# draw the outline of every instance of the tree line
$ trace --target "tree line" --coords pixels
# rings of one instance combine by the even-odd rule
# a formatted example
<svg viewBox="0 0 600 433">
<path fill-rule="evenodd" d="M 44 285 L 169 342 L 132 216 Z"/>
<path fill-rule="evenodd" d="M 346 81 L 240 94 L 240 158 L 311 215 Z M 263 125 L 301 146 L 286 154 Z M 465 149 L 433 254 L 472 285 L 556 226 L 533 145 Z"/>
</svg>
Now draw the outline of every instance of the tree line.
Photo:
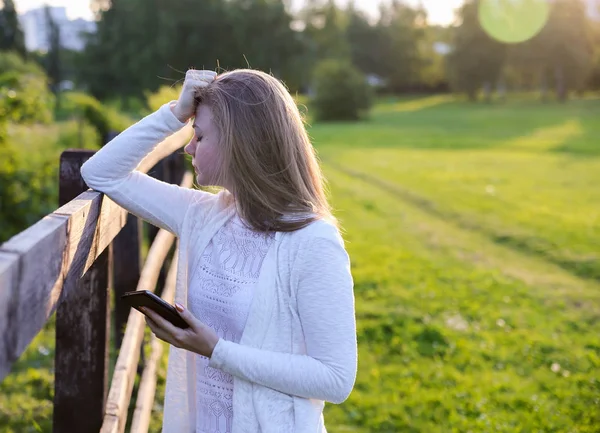
<svg viewBox="0 0 600 433">
<path fill-rule="evenodd" d="M 600 88 L 600 23 L 591 21 L 581 0 L 552 0 L 548 22 L 531 40 L 516 44 L 507 44 L 496 41 L 483 30 L 477 15 L 479 0 L 468 0 L 457 10 L 455 24 L 447 27 L 429 25 L 425 9 L 408 1 L 392 0 L 381 3 L 378 18 L 368 17 L 351 2 L 344 8 L 337 7 L 333 0 L 306 0 L 302 10 L 291 13 L 286 0 L 90 0 L 98 22 L 97 32 L 88 36 L 87 48 L 81 53 L 61 53 L 54 43 L 49 52 L 40 57 L 54 87 L 60 79 L 69 78 L 99 99 L 116 98 L 143 98 L 145 93 L 156 91 L 160 86 L 177 82 L 189 67 L 226 70 L 241 67 L 251 67 L 269 71 L 284 80 L 292 91 L 309 92 L 312 87 L 313 72 L 320 61 L 335 59 L 348 61 L 364 74 L 376 79 L 381 91 L 390 93 L 460 91 L 475 99 L 482 89 L 488 98 L 493 89 L 539 90 L 544 99 L 553 88 L 558 98 L 564 100 L 570 92 Z M 11 0 L 6 0 L 1 15 L 0 50 L 11 49 L 26 54 Z M 51 41 L 58 41 L 55 27 L 49 25 Z"/>
</svg>

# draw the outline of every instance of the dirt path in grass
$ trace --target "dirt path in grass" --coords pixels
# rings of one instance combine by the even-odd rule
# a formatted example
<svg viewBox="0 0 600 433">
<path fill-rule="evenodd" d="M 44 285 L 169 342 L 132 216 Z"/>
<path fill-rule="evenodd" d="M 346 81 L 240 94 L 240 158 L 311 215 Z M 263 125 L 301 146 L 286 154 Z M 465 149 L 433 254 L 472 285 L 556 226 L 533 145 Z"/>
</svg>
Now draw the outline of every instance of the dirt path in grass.
<svg viewBox="0 0 600 433">
<path fill-rule="evenodd" d="M 404 221 L 410 223 L 410 230 L 417 233 L 423 242 L 432 249 L 441 250 L 449 255 L 474 266 L 497 270 L 509 277 L 523 282 L 530 286 L 551 290 L 554 296 L 563 297 L 572 307 L 579 308 L 591 307 L 600 305 L 600 283 L 590 279 L 581 278 L 570 270 L 550 260 L 546 256 L 499 241 L 483 227 L 477 226 L 460 215 L 442 211 L 434 203 L 397 185 L 383 180 L 374 175 L 365 173 L 325 160 L 323 164 L 326 171 L 332 171 L 362 183 L 399 202 L 409 212 L 403 214 Z"/>
<path fill-rule="evenodd" d="M 482 225 L 460 213 L 441 209 L 435 202 L 399 185 L 380 178 L 373 174 L 363 172 L 325 159 L 323 163 L 335 170 L 362 181 L 389 194 L 397 199 L 409 204 L 434 217 L 456 227 L 472 233 L 477 233 L 496 245 L 501 246 L 503 250 L 511 250 L 521 257 L 536 258 L 562 269 L 573 276 L 580 282 L 587 281 L 594 284 L 600 288 L 600 282 L 580 274 L 577 269 L 573 267 L 571 263 L 562 262 L 554 257 L 532 248 L 518 237 L 507 233 L 503 234 L 497 232 Z M 474 254 L 473 259 L 482 260 L 479 254 Z M 519 272 L 524 279 L 529 272 Z"/>
</svg>

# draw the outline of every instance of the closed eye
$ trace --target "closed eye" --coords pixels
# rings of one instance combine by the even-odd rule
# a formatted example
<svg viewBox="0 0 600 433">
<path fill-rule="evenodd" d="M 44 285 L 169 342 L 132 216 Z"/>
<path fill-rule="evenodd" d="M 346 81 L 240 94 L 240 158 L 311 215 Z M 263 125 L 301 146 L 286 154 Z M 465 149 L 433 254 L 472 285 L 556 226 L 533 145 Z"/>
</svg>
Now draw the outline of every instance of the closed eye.
<svg viewBox="0 0 600 433">
<path fill-rule="evenodd" d="M 198 142 L 202 140 L 203 137 L 202 136 L 198 136 L 196 141 Z"/>
</svg>

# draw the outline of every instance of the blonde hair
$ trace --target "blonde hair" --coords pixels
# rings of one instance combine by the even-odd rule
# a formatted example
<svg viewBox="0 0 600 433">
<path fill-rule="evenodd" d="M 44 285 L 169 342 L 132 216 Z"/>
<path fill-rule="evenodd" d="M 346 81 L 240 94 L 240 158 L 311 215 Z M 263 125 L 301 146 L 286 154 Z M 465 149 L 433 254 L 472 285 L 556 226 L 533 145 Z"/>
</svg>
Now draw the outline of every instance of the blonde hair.
<svg viewBox="0 0 600 433">
<path fill-rule="evenodd" d="M 218 184 L 230 186 L 239 214 L 252 228 L 262 231 L 295 231 L 318 219 L 325 219 L 337 226 L 326 197 L 323 177 L 316 155 L 305 128 L 303 119 L 294 100 L 283 84 L 273 76 L 257 70 L 237 69 L 220 75 L 208 86 L 198 90 L 195 101 L 200 104 L 207 104 L 211 109 L 215 124 L 219 131 L 222 162 Z"/>
</svg>

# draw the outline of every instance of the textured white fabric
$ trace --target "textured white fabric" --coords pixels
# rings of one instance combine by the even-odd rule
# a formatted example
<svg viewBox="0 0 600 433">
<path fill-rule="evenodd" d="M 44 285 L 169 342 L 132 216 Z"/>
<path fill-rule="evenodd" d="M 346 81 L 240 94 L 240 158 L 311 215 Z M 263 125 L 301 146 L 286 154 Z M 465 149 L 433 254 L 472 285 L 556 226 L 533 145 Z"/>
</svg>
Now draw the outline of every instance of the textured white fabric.
<svg viewBox="0 0 600 433">
<path fill-rule="evenodd" d="M 326 433 L 322 412 L 325 402 L 342 403 L 353 389 L 357 366 L 357 349 L 353 286 L 349 258 L 338 230 L 327 221 L 319 220 L 302 229 L 288 233 L 276 232 L 261 266 L 240 342 L 219 339 L 208 365 L 233 376 L 233 407 L 232 433 L 308 433 Z M 190 263 L 194 254 L 202 254 L 218 231 L 236 214 L 233 198 L 225 191 L 215 194 L 164 183 L 135 170 L 140 161 L 161 141 L 184 126 L 166 105 L 121 133 L 82 166 L 81 174 L 90 187 L 102 192 L 132 213 L 175 234 L 179 239 L 175 301 L 190 306 L 188 295 L 192 282 Z M 193 433 L 197 424 L 197 354 L 170 346 L 163 420 L 163 433 Z"/>
<path fill-rule="evenodd" d="M 204 323 L 213 329 L 222 338 L 236 343 L 240 341 L 247 317 L 262 262 L 274 235 L 250 230 L 237 214 L 224 225 L 211 240 L 204 252 L 191 251 L 191 278 L 188 297 L 190 311 Z M 233 375 L 209 366 L 209 358 L 197 354 L 196 366 L 197 372 L 197 420 L 196 433 L 231 433 L 233 414 Z"/>
</svg>

